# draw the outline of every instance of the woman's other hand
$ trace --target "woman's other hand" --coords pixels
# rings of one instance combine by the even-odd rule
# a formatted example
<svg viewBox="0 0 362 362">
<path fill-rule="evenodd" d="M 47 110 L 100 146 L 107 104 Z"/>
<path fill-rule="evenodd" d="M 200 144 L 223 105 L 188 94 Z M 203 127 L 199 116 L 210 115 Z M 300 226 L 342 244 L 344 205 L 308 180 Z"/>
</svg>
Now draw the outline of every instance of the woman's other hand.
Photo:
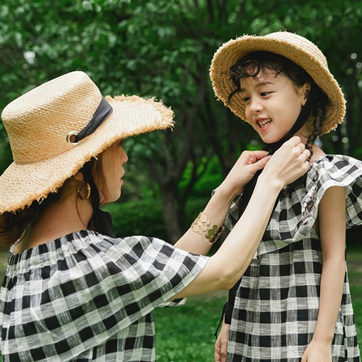
<svg viewBox="0 0 362 362">
<path fill-rule="evenodd" d="M 298 136 L 294 136 L 280 147 L 270 159 L 263 171 L 260 177 L 270 183 L 277 183 L 278 186 L 284 186 L 291 183 L 306 173 L 309 166 L 309 158 L 311 154 L 309 150 L 305 149 L 305 145 L 303 144 Z"/>
<path fill-rule="evenodd" d="M 219 187 L 223 189 L 228 193 L 230 193 L 236 196 L 242 193 L 245 185 L 252 179 L 256 172 L 264 168 L 270 157 L 266 151 L 244 151 L 240 156 L 231 170 L 223 182 Z"/>
</svg>

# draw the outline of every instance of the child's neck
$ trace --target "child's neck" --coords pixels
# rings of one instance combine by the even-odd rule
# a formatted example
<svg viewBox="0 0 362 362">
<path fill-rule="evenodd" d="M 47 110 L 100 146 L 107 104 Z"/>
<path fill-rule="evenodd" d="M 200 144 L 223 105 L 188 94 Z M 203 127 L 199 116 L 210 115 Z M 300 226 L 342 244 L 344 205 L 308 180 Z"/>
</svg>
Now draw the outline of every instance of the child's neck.
<svg viewBox="0 0 362 362">
<path fill-rule="evenodd" d="M 310 133 L 305 125 L 299 131 L 294 134 L 295 136 L 299 136 L 301 138 L 301 142 L 305 144 L 307 142 L 309 135 L 310 137 Z"/>
<path fill-rule="evenodd" d="M 308 131 L 306 126 L 303 126 L 295 135 L 300 137 L 301 138 L 301 142 L 305 144 L 307 142 L 309 135 L 310 137 L 310 132 Z M 325 154 L 320 147 L 319 147 L 314 143 L 312 148 L 313 154 L 310 162 L 312 163 L 317 159 L 320 157 L 325 155 Z"/>
<path fill-rule="evenodd" d="M 320 157 L 325 155 L 325 154 L 322 149 L 315 144 L 314 144 L 312 148 L 313 153 L 310 163 L 312 163 L 317 159 Z"/>
</svg>

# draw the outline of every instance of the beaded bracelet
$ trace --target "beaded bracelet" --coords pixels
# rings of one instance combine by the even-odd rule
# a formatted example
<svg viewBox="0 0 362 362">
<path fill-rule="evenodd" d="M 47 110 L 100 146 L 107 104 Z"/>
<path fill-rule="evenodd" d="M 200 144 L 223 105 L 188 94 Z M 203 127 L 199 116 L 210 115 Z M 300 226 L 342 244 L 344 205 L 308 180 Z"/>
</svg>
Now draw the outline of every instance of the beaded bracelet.
<svg viewBox="0 0 362 362">
<path fill-rule="evenodd" d="M 218 225 L 213 225 L 210 229 L 209 226 L 211 222 L 203 212 L 200 212 L 196 219 L 194 221 L 191 226 L 191 229 L 196 233 L 200 235 L 202 235 L 206 232 L 205 238 L 211 243 L 212 243 L 216 242 L 222 233 L 225 227 L 224 226 L 220 227 L 216 226 Z"/>
</svg>

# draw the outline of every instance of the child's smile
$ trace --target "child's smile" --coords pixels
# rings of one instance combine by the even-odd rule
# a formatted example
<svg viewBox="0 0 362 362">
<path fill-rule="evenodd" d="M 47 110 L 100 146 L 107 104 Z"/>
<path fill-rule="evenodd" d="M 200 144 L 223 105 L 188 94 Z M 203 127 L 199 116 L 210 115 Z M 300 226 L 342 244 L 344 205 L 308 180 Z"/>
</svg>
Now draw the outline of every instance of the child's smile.
<svg viewBox="0 0 362 362">
<path fill-rule="evenodd" d="M 245 106 L 245 115 L 247 120 L 260 136 L 265 143 L 273 143 L 278 141 L 285 136 L 292 127 L 297 119 L 302 107 L 306 101 L 305 93 L 306 89 L 306 85 L 298 87 L 286 76 L 282 73 L 276 76 L 274 71 L 267 70 L 264 72 L 260 72 L 256 78 L 252 77 L 241 79 L 241 92 Z"/>
<path fill-rule="evenodd" d="M 264 132 L 268 129 L 271 122 L 271 120 L 267 118 L 262 118 L 258 117 L 257 119 L 256 117 L 256 122 L 260 128 L 260 132 Z"/>
</svg>

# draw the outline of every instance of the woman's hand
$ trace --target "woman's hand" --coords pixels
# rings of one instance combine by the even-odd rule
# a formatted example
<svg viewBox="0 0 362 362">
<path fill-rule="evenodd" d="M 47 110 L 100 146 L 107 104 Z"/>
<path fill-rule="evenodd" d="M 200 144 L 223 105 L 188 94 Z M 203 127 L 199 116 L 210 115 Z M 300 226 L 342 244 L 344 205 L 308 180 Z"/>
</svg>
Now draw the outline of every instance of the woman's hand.
<svg viewBox="0 0 362 362">
<path fill-rule="evenodd" d="M 228 193 L 232 193 L 235 197 L 236 196 L 242 193 L 244 187 L 252 178 L 256 172 L 264 168 L 270 157 L 266 151 L 244 151 L 239 158 L 223 182 L 219 187 Z"/>
<path fill-rule="evenodd" d="M 227 360 L 227 350 L 230 325 L 223 322 L 223 324 L 218 337 L 215 343 L 215 355 L 214 353 L 215 362 L 226 362 Z"/>
<path fill-rule="evenodd" d="M 210 222 L 210 226 L 215 225 L 221 226 L 224 221 L 231 204 L 235 197 L 241 193 L 245 184 L 249 182 L 256 172 L 264 167 L 269 158 L 266 151 L 256 151 L 254 152 L 244 151 L 228 175 L 221 185 L 217 188 L 215 193 L 204 210 L 204 212 Z M 194 253 L 206 255 L 212 245 L 206 238 L 204 234 L 199 235 L 190 228 L 180 239 L 175 245 L 178 248 Z"/>
<path fill-rule="evenodd" d="M 312 340 L 305 351 L 302 358 L 301 362 L 332 362 L 331 344 L 329 343 L 323 343 L 315 342 Z"/>
<path fill-rule="evenodd" d="M 260 177 L 265 180 L 271 183 L 275 183 L 279 186 L 284 186 L 291 183 L 306 173 L 309 166 L 310 151 L 305 149 L 305 145 L 303 144 L 298 136 L 294 136 L 280 147 L 270 159 L 263 171 Z"/>
<path fill-rule="evenodd" d="M 173 297 L 176 299 L 220 289 L 231 289 L 244 273 L 253 257 L 266 228 L 276 200 L 284 186 L 301 176 L 307 171 L 309 164 L 308 159 L 311 152 L 305 150 L 298 137 L 294 137 L 282 146 L 270 159 L 259 177 L 251 198 L 245 211 L 219 249 L 209 260 L 199 275 L 185 288 Z M 262 161 L 263 166 L 255 165 L 266 153 L 261 153 L 259 158 L 253 153 L 255 157 L 249 158 L 247 154 L 241 157 L 223 184 L 227 192 L 222 191 L 221 185 L 209 202 L 204 211 L 210 221 L 210 225 L 222 225 L 231 202 L 232 193 L 228 193 L 227 188 L 236 189 L 235 185 L 244 183 L 251 178 L 258 168 L 262 168 L 267 160 Z M 184 236 L 176 243 L 177 247 L 193 252 L 204 253 L 209 250 L 210 244 L 204 236 L 197 234 L 190 228 Z M 246 169 L 253 169 L 246 177 Z"/>
</svg>

